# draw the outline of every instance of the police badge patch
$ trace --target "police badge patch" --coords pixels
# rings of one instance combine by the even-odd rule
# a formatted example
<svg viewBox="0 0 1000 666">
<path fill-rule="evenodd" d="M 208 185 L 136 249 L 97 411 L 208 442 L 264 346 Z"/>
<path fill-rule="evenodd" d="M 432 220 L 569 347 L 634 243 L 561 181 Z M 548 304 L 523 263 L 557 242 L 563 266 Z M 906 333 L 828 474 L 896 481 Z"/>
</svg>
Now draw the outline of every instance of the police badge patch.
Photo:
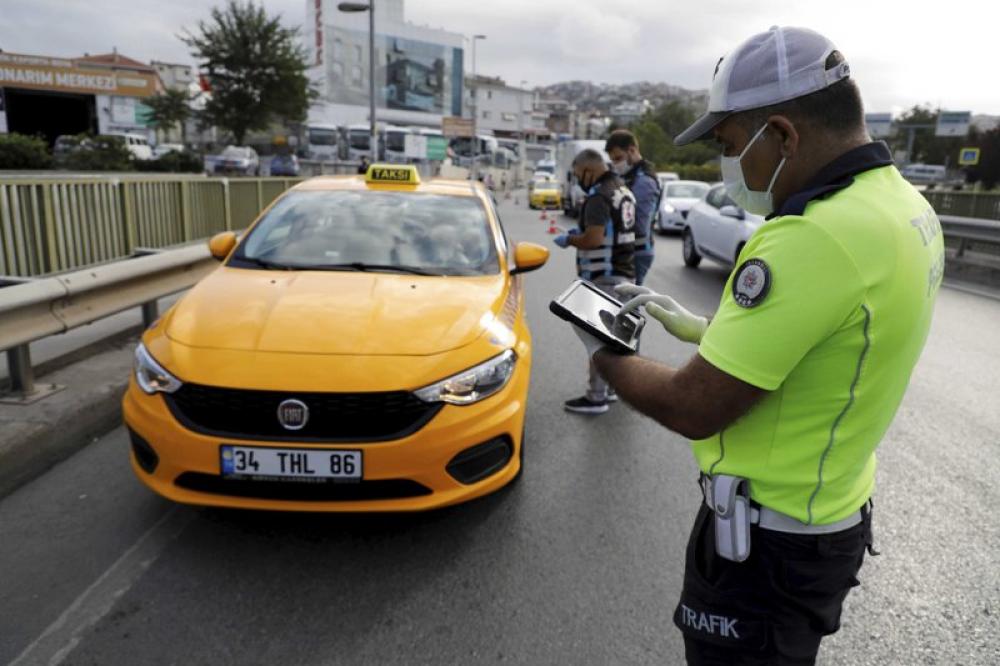
<svg viewBox="0 0 1000 666">
<path fill-rule="evenodd" d="M 752 308 L 759 304 L 768 294 L 771 282 L 771 277 L 769 267 L 762 259 L 748 259 L 738 268 L 732 282 L 732 292 L 735 302 L 740 306 L 746 308 Z"/>
</svg>

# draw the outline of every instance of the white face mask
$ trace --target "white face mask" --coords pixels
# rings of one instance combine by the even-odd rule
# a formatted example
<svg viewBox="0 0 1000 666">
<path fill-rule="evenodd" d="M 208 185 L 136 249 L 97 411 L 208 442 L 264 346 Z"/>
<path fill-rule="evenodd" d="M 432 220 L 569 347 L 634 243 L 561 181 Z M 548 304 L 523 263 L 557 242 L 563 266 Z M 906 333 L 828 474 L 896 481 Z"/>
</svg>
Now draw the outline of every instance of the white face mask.
<svg viewBox="0 0 1000 666">
<path fill-rule="evenodd" d="M 741 160 L 767 128 L 766 122 L 749 142 L 739 156 L 733 157 L 721 156 L 721 172 L 725 188 L 730 198 L 740 207 L 753 214 L 765 216 L 771 214 L 774 209 L 772 189 L 786 161 L 784 156 L 776 169 L 765 192 L 752 190 L 747 186 L 741 164 Z"/>
<path fill-rule="evenodd" d="M 624 159 L 618 161 L 612 162 L 612 169 L 615 173 L 619 175 L 623 175 L 627 173 L 630 167 L 628 163 L 627 158 L 622 158 Z"/>
</svg>

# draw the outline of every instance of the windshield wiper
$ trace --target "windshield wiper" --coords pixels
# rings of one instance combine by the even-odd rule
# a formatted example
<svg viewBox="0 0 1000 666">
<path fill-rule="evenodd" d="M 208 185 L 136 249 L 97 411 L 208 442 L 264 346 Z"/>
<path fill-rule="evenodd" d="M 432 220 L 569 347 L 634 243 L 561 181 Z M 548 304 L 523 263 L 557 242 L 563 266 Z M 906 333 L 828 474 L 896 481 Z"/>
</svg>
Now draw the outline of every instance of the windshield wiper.
<svg viewBox="0 0 1000 666">
<path fill-rule="evenodd" d="M 443 274 L 416 267 L 407 265 L 387 264 L 376 264 L 360 262 L 348 262 L 350 263 L 328 264 L 324 264 L 309 266 L 294 266 L 298 269 L 309 270 L 342 270 L 346 271 L 351 270 L 364 272 L 369 271 L 385 271 L 398 272 L 417 275 L 432 276 L 439 276 Z"/>
<path fill-rule="evenodd" d="M 249 257 L 243 256 L 241 257 L 234 257 L 237 261 L 249 263 L 257 267 L 272 270 L 290 270 L 296 267 L 282 264 L 256 257 Z"/>
</svg>

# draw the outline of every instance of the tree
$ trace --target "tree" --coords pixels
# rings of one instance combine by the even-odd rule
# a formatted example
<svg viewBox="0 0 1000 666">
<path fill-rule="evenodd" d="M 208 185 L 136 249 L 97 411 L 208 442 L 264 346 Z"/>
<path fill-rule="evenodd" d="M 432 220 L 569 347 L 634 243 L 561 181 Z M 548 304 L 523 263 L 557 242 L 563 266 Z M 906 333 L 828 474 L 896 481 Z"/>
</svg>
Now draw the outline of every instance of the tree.
<svg viewBox="0 0 1000 666">
<path fill-rule="evenodd" d="M 9 134 L 0 134 L 0 169 L 48 169 L 53 161 L 44 138 L 39 136 L 30 136 L 14 133 Z"/>
<path fill-rule="evenodd" d="M 958 152 L 966 142 L 965 137 L 938 137 L 934 135 L 939 113 L 930 104 L 915 106 L 903 113 L 896 122 L 897 125 L 927 125 L 931 127 L 917 128 L 912 130 L 900 129 L 891 141 L 892 147 L 896 150 L 907 150 L 909 131 L 914 131 L 912 154 L 909 158 L 910 162 L 918 163 L 955 165 Z"/>
<path fill-rule="evenodd" d="M 163 93 L 148 99 L 144 102 L 150 108 L 149 121 L 154 128 L 166 131 L 179 124 L 181 131 L 182 143 L 186 145 L 186 123 L 191 114 L 191 110 L 189 106 L 190 97 L 187 92 L 173 89 L 168 89 Z"/>
<path fill-rule="evenodd" d="M 211 96 L 199 117 L 204 124 L 217 126 L 229 131 L 238 145 L 242 144 L 247 133 L 266 129 L 273 121 L 298 122 L 304 121 L 310 101 L 315 95 L 306 74 L 307 66 L 305 49 L 297 42 L 298 29 L 282 27 L 279 16 L 269 17 L 262 6 L 230 0 L 224 9 L 213 8 L 210 22 L 198 22 L 198 35 L 187 32 L 181 38 L 192 50 L 209 81 Z"/>
</svg>

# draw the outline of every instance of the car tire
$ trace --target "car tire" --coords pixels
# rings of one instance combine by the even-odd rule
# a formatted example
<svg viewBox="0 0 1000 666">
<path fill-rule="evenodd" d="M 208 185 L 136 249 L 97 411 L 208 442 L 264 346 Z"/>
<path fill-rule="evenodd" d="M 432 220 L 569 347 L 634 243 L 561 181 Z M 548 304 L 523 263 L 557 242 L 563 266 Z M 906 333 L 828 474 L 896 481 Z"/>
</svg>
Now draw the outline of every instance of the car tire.
<svg viewBox="0 0 1000 666">
<path fill-rule="evenodd" d="M 698 253 L 694 239 L 693 234 L 689 228 L 685 228 L 683 232 L 682 245 L 682 249 L 683 259 L 686 266 L 692 268 L 698 267 L 702 259 L 701 255 Z"/>
</svg>

